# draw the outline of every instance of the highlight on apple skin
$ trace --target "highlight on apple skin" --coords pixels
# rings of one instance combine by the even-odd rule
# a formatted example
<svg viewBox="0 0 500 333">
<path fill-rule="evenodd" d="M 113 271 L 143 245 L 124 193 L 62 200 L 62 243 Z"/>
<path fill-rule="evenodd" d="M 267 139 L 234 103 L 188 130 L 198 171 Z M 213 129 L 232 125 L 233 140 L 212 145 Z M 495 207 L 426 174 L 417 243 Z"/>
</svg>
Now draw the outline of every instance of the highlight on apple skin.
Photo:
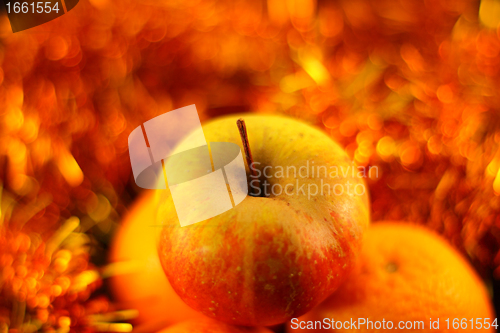
<svg viewBox="0 0 500 333">
<path fill-rule="evenodd" d="M 364 185 L 364 180 L 349 173 L 340 178 L 324 177 L 303 177 L 293 173 L 267 179 L 271 186 L 288 187 L 290 194 L 270 195 L 266 197 L 248 197 L 233 209 L 205 221 L 184 227 L 180 227 L 169 190 L 157 191 L 158 213 L 156 222 L 163 225 L 158 248 L 161 264 L 174 290 L 189 306 L 214 319 L 236 325 L 263 326 L 278 324 L 306 313 L 335 291 L 350 272 L 360 250 L 363 232 L 369 223 L 369 205 L 366 191 L 359 195 L 345 192 L 336 195 L 333 191 L 312 196 L 292 189 L 298 184 L 321 186 L 339 184 L 343 186 Z M 242 146 L 236 122 L 240 117 L 245 120 L 253 156 L 261 172 L 264 167 L 292 166 L 297 169 L 313 164 L 347 169 L 354 166 L 343 149 L 323 132 L 297 120 L 279 116 L 239 115 L 216 119 L 204 124 L 203 129 L 207 142 L 232 142 Z M 178 148 L 189 144 L 189 135 Z"/>
</svg>

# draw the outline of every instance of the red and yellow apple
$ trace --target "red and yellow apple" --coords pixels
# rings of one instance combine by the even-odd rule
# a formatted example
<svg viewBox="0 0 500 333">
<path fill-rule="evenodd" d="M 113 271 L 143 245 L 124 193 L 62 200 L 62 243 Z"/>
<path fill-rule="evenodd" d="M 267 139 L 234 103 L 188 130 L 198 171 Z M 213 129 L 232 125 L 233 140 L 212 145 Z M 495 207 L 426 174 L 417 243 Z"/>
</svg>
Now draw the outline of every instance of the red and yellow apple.
<svg viewBox="0 0 500 333">
<path fill-rule="evenodd" d="M 250 327 L 234 326 L 213 320 L 207 319 L 202 320 L 188 321 L 179 323 L 175 325 L 169 327 L 157 333 L 273 333 L 272 331 L 266 328 L 260 327 Z"/>
<path fill-rule="evenodd" d="M 267 187 L 268 197 L 248 197 L 234 208 L 210 219 L 184 227 L 180 226 L 169 189 L 157 191 L 158 209 L 157 223 L 164 225 L 159 242 L 160 261 L 173 288 L 185 303 L 209 317 L 232 324 L 250 326 L 266 326 L 284 322 L 290 318 L 302 315 L 317 305 L 334 291 L 348 275 L 359 252 L 364 229 L 369 223 L 369 207 L 363 179 L 350 170 L 355 167 L 343 149 L 322 131 L 297 120 L 280 116 L 242 115 L 221 118 L 205 123 L 203 130 L 207 142 L 230 142 L 242 145 L 236 122 L 241 117 L 245 120 L 251 149 L 258 171 L 267 173 L 269 183 Z M 312 175 L 312 167 L 326 167 L 320 170 L 321 175 Z M 179 147 L 190 146 L 190 135 Z M 335 169 L 339 174 L 331 175 Z M 331 187 L 328 193 L 326 183 Z"/>
</svg>

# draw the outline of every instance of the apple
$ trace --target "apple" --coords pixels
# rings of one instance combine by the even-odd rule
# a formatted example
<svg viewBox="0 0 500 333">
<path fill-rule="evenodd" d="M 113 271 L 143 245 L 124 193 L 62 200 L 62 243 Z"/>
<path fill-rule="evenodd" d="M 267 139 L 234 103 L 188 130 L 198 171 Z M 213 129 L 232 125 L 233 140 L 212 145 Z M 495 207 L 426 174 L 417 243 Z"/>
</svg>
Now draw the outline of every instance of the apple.
<svg viewBox="0 0 500 333">
<path fill-rule="evenodd" d="M 173 290 L 165 276 L 158 257 L 156 242 L 157 228 L 153 227 L 151 222 L 156 214 L 156 207 L 154 197 L 154 191 L 148 191 L 140 196 L 134 203 L 129 211 L 124 217 L 112 242 L 109 260 L 117 271 L 110 279 L 110 288 L 115 299 L 119 301 L 125 309 L 138 309 L 138 318 L 134 321 L 139 327 L 146 325 L 152 329 L 144 329 L 150 331 L 155 327 L 159 328 L 189 319 L 197 319 L 203 316 L 185 304 Z"/>
<path fill-rule="evenodd" d="M 251 187 L 267 192 L 267 196 L 248 196 L 234 208 L 210 219 L 184 227 L 180 226 L 169 190 L 159 190 L 157 223 L 163 224 L 158 249 L 161 263 L 173 288 L 185 303 L 209 317 L 232 324 L 250 326 L 270 326 L 304 314 L 334 292 L 350 272 L 360 249 L 363 231 L 369 225 L 369 205 L 363 178 L 350 170 L 355 167 L 343 149 L 322 131 L 295 119 L 285 117 L 246 114 L 215 119 L 205 124 L 203 130 L 207 142 L 233 142 L 243 147 L 236 122 L 241 116 L 245 121 L 255 165 L 251 167 L 261 172 L 261 185 L 252 183 Z M 189 146 L 192 137 L 200 137 L 196 133 L 183 140 L 178 149 Z M 319 174 L 313 167 L 322 167 Z"/>
<path fill-rule="evenodd" d="M 229 325 L 213 320 L 207 319 L 209 320 L 204 320 L 190 321 L 182 322 L 175 325 L 169 327 L 157 333 L 273 333 L 272 331 L 266 328 L 260 327 L 249 327 L 233 326 Z"/>
</svg>

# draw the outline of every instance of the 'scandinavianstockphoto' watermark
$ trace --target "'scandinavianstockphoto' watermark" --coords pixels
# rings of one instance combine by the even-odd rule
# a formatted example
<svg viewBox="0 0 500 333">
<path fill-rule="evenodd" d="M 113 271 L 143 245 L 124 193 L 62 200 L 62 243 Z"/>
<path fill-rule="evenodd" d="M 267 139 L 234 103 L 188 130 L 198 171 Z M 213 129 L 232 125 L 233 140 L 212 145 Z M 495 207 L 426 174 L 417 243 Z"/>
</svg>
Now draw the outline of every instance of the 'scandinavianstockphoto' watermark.
<svg viewBox="0 0 500 333">
<path fill-rule="evenodd" d="M 207 143 L 195 105 L 190 105 L 158 116 L 146 122 L 132 131 L 128 138 L 130 158 L 135 181 L 138 186 L 147 189 L 169 189 L 181 227 L 206 220 L 232 209 L 247 197 L 250 187 L 254 196 L 266 197 L 284 195 L 306 196 L 309 200 L 318 195 L 363 195 L 367 192 L 362 178 L 378 178 L 378 167 L 362 167 L 354 165 L 321 165 L 307 159 L 301 166 L 270 166 L 255 162 L 249 166 L 252 175 L 248 183 L 242 151 L 237 144 L 228 142 L 213 142 Z"/>
<path fill-rule="evenodd" d="M 169 188 L 181 227 L 200 222 L 223 213 L 233 208 L 245 199 L 248 193 L 248 187 L 243 156 L 239 146 L 233 143 L 225 142 L 210 142 L 210 150 L 206 141 L 195 105 L 190 105 L 158 116 L 146 122 L 132 131 L 128 138 L 130 156 L 135 183 L 140 187 L 148 189 L 164 189 Z"/>
<path fill-rule="evenodd" d="M 441 330 L 450 331 L 457 331 L 488 330 L 494 327 L 496 331 L 498 326 L 497 322 L 497 318 L 484 318 L 472 317 L 468 318 L 459 317 L 455 318 L 430 318 L 426 321 L 422 320 L 407 320 L 395 321 L 383 319 L 381 320 L 375 320 L 368 318 L 351 318 L 348 320 L 337 320 L 334 318 L 325 318 L 322 320 L 311 320 L 307 321 L 297 318 L 293 318 L 290 323 L 291 330 L 346 330 L 350 331 L 361 330 L 365 331 L 396 330 L 406 330 L 411 331 L 434 330 L 437 332 Z"/>
<path fill-rule="evenodd" d="M 292 318 L 290 328 L 293 330 L 299 329 L 304 330 L 359 330 L 366 330 L 370 331 L 383 330 L 422 330 L 426 327 L 424 321 L 402 321 L 396 322 L 389 320 L 381 319 L 383 320 L 372 320 L 369 318 L 352 318 L 348 320 L 336 320 L 333 318 L 324 318 L 323 320 L 309 321 L 304 321 L 297 318 Z M 428 327 L 433 329 L 437 323 L 430 318 Z M 439 329 L 439 318 L 437 324 Z"/>
<path fill-rule="evenodd" d="M 374 179 L 379 177 L 379 171 L 377 166 L 368 166 L 370 167 L 351 165 L 320 165 L 313 161 L 307 160 L 304 165 L 298 166 L 262 166 L 260 162 L 255 162 L 249 167 L 255 172 L 257 179 L 250 180 L 250 187 L 257 195 L 266 197 L 284 195 L 304 195 L 310 200 L 312 197 L 320 195 L 356 195 L 360 196 L 366 194 L 366 185 L 360 179 L 370 178 Z"/>
</svg>

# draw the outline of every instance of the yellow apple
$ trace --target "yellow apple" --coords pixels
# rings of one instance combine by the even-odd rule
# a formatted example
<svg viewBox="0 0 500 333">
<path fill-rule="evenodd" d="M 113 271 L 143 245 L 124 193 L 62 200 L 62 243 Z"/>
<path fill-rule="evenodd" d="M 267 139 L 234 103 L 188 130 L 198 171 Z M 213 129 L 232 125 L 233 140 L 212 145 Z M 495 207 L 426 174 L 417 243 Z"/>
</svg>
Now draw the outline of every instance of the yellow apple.
<svg viewBox="0 0 500 333">
<path fill-rule="evenodd" d="M 165 276 L 158 257 L 156 242 L 157 228 L 154 227 L 152 222 L 156 213 L 157 207 L 155 203 L 153 190 L 143 194 L 132 206 L 129 212 L 125 215 L 113 240 L 110 255 L 110 261 L 120 272 L 110 278 L 110 285 L 113 296 L 125 309 L 138 309 L 138 316 L 136 324 L 154 328 L 162 327 L 185 320 L 201 318 L 203 316 L 185 304 L 173 290 Z"/>
</svg>

